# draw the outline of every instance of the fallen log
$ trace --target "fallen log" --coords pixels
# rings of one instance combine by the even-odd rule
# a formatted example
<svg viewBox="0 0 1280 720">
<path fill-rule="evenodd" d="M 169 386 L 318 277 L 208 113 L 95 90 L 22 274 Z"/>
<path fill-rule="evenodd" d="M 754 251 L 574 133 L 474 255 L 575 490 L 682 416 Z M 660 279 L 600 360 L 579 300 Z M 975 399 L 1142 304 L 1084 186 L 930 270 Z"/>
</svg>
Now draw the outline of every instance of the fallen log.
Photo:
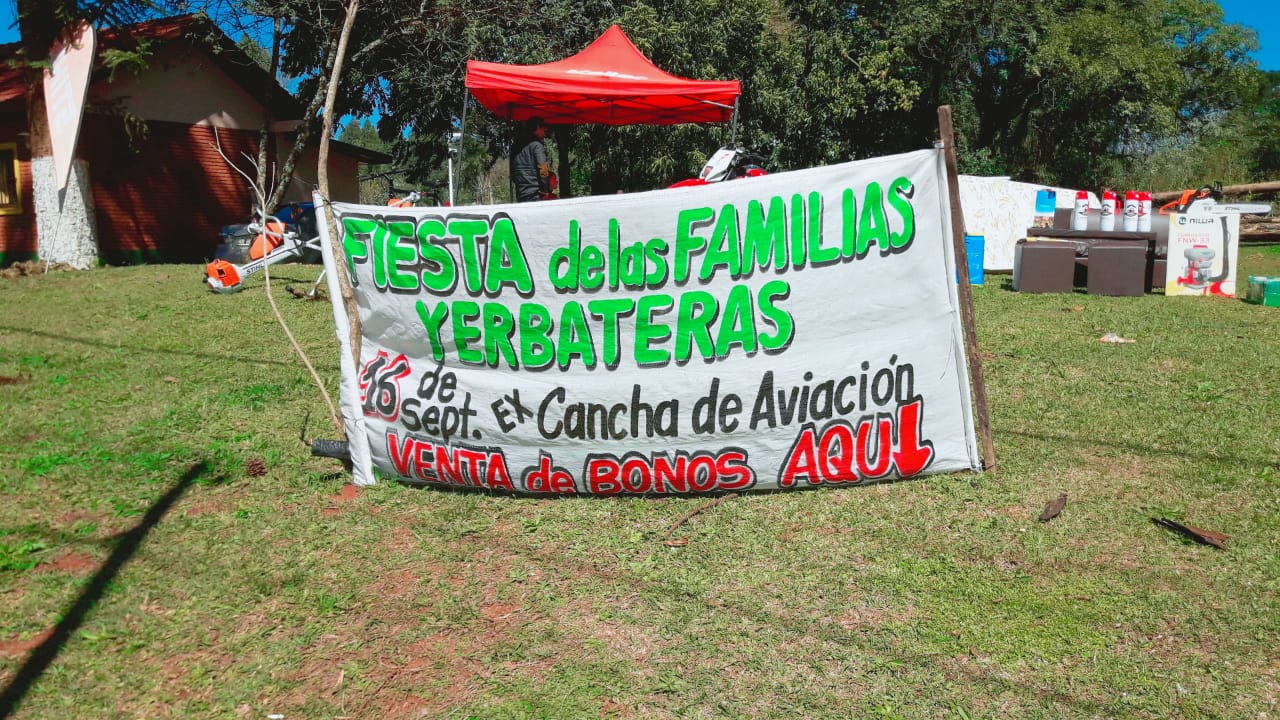
<svg viewBox="0 0 1280 720">
<path fill-rule="evenodd" d="M 1222 186 L 1221 191 L 1224 196 L 1243 195 L 1249 194 L 1256 195 L 1274 195 L 1280 192 L 1280 181 L 1270 181 L 1266 182 Z M 1152 196 L 1153 202 L 1165 202 L 1178 199 L 1185 189 L 1153 192 Z"/>
</svg>

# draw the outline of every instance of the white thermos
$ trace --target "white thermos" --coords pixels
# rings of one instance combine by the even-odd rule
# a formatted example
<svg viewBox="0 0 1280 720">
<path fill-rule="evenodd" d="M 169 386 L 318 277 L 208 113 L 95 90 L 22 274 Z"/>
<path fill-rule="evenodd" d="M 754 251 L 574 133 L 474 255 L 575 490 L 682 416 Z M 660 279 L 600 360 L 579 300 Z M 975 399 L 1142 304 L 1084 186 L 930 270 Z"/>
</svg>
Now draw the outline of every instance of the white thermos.
<svg viewBox="0 0 1280 720">
<path fill-rule="evenodd" d="M 1100 211 L 1100 225 L 1099 229 L 1102 231 L 1113 231 L 1115 224 L 1115 210 L 1116 196 L 1113 190 L 1105 190 L 1103 194 L 1102 203 Z"/>
<path fill-rule="evenodd" d="M 1142 232 L 1150 232 L 1152 228 L 1152 194 L 1148 191 L 1141 191 L 1139 194 L 1139 203 L 1138 230 Z"/>
<path fill-rule="evenodd" d="M 1137 191 L 1130 190 L 1125 193 L 1124 199 L 1122 229 L 1126 232 L 1134 232 L 1138 230 L 1139 213 L 1140 199 Z"/>
<path fill-rule="evenodd" d="M 1079 190 L 1076 194 L 1070 229 L 1078 231 L 1086 230 L 1088 225 L 1089 201 L 1089 196 L 1087 191 L 1083 190 Z"/>
</svg>

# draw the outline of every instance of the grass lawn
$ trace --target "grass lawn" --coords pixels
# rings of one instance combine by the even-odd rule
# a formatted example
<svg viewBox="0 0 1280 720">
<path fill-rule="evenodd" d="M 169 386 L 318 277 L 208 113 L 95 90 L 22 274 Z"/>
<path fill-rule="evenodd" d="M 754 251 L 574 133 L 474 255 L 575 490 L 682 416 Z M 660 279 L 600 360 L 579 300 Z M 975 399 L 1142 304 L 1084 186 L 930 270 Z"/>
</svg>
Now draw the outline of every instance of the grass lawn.
<svg viewBox="0 0 1280 720">
<path fill-rule="evenodd" d="M 1001 275 L 974 291 L 1000 469 L 855 488 L 741 496 L 696 515 L 673 533 L 688 544 L 669 548 L 660 539 L 703 499 L 524 499 L 381 484 L 361 491 L 345 484 L 334 461 L 310 458 L 302 438 L 331 437 L 325 405 L 270 312 L 260 278 L 236 296 L 204 292 L 195 266 L 147 266 L 0 279 L 0 688 L 0 718 L 379 718 L 1280 718 L 1280 309 L 1221 299 L 1016 294 Z M 293 299 L 283 288 L 315 277 L 313 266 L 276 266 L 273 294 L 322 375 L 336 388 L 337 354 L 329 305 Z M 1156 516 L 1230 534 L 1226 551 L 1201 545 L 1151 523 Z M 1240 274 L 1280 274 L 1280 246 L 1251 246 L 1242 251 Z M 1070 500 L 1057 520 L 1036 522 L 1041 508 L 1064 492 Z M 1097 340 L 1109 331 L 1135 341 L 1114 346 Z"/>
</svg>

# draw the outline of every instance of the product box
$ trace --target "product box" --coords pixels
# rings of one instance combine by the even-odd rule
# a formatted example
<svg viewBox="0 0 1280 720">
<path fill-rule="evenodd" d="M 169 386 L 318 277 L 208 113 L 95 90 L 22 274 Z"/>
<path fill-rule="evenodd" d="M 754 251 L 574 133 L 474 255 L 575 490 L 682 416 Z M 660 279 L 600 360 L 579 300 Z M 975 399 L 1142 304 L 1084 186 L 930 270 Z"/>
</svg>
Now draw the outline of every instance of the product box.
<svg viewBox="0 0 1280 720">
<path fill-rule="evenodd" d="M 1247 302 L 1273 307 L 1280 307 L 1280 277 L 1248 276 L 1248 282 L 1247 293 L 1245 298 Z"/>
<path fill-rule="evenodd" d="M 1198 214 L 1169 214 L 1169 232 L 1167 246 L 1167 266 L 1165 284 L 1166 296 L 1185 295 L 1235 297 L 1235 272 L 1238 261 L 1239 215 L 1235 213 L 1202 213 Z"/>
</svg>

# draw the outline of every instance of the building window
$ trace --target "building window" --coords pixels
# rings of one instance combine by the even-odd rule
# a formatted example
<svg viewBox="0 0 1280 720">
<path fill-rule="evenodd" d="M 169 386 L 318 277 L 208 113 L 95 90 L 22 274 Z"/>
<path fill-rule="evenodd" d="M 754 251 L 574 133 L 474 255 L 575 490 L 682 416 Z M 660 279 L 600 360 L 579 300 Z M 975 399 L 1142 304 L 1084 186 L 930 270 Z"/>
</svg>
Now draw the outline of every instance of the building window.
<svg viewBox="0 0 1280 720">
<path fill-rule="evenodd" d="M 7 215 L 20 214 L 22 210 L 22 205 L 20 175 L 20 164 L 18 159 L 16 143 L 0 143 L 0 215 Z"/>
</svg>

